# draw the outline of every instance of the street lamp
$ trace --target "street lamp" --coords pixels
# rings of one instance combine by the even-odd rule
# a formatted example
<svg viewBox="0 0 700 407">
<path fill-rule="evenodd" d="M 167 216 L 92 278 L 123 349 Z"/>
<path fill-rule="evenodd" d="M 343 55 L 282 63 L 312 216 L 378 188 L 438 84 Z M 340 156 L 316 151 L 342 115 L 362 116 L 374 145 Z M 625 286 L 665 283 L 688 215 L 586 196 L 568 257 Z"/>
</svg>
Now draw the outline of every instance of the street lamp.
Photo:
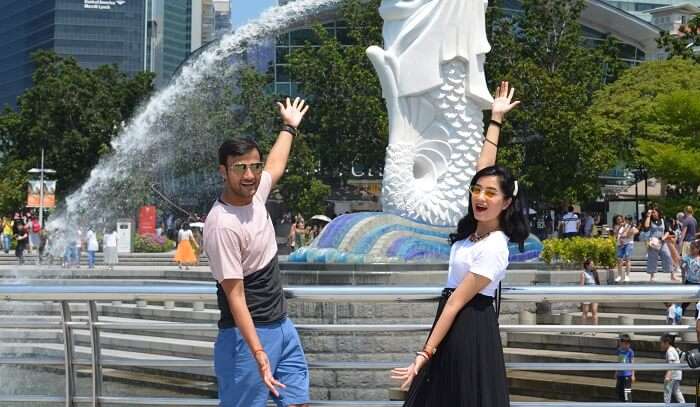
<svg viewBox="0 0 700 407">
<path fill-rule="evenodd" d="M 28 171 L 28 173 L 33 174 L 40 174 L 40 192 L 39 223 L 43 229 L 43 223 L 44 185 L 44 174 L 54 174 L 57 172 L 52 169 L 48 169 L 44 168 L 44 150 L 42 147 L 41 152 L 41 168 L 33 168 Z"/>
</svg>

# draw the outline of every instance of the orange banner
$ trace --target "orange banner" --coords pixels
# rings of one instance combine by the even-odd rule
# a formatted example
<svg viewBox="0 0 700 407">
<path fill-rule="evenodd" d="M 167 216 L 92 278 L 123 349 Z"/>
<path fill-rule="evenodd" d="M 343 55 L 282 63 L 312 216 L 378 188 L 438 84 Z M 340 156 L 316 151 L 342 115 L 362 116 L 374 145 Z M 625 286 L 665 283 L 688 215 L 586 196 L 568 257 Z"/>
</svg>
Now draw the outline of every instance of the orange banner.
<svg viewBox="0 0 700 407">
<path fill-rule="evenodd" d="M 37 208 L 41 207 L 41 196 L 40 181 L 29 181 L 27 203 L 26 207 Z M 55 208 L 56 205 L 55 196 L 56 181 L 44 181 L 44 188 L 43 195 L 44 193 L 43 208 Z"/>
</svg>

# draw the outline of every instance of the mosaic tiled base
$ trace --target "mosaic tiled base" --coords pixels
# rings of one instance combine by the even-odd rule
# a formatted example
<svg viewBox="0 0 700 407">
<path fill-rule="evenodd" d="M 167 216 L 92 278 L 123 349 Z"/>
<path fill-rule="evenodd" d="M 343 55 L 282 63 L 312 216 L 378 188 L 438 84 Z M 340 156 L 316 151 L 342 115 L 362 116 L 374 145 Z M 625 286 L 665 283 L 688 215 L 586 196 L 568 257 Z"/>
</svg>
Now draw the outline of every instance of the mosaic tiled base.
<svg viewBox="0 0 700 407">
<path fill-rule="evenodd" d="M 289 255 L 289 261 L 305 263 L 344 263 L 348 264 L 426 262 L 448 262 L 450 250 L 447 237 L 454 231 L 454 227 L 438 227 L 417 222 L 395 215 L 376 212 L 363 212 L 340 216 L 332 221 L 311 245 L 300 249 Z M 510 246 L 510 262 L 534 261 L 539 258 L 543 246 L 538 238 L 532 235 L 525 243 L 525 249 L 522 253 L 515 243 Z"/>
</svg>

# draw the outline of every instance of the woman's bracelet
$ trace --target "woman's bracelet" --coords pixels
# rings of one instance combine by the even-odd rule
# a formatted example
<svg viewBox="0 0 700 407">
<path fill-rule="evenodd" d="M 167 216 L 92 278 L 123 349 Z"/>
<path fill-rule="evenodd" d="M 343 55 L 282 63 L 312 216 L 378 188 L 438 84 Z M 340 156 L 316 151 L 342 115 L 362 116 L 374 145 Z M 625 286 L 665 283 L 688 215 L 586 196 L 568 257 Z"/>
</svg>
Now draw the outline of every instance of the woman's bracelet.
<svg viewBox="0 0 700 407">
<path fill-rule="evenodd" d="M 259 353 L 265 353 L 265 350 L 261 348 L 261 349 L 254 350 L 253 352 L 253 356 L 256 357 L 257 357 L 258 352 Z"/>
<path fill-rule="evenodd" d="M 493 119 L 491 119 L 490 122 L 490 124 L 497 126 L 500 129 L 502 126 L 502 122 L 497 121 Z"/>
<path fill-rule="evenodd" d="M 427 352 L 423 351 L 418 351 L 417 353 L 416 351 L 416 356 L 418 356 L 422 357 L 427 360 L 430 360 L 430 356 Z"/>
<path fill-rule="evenodd" d="M 497 144 L 491 140 L 487 137 L 484 137 L 484 141 L 494 146 L 494 147 L 498 147 L 498 144 Z"/>
<path fill-rule="evenodd" d="M 423 349 L 422 351 L 427 353 L 431 357 L 436 353 L 437 349 L 437 348 L 429 346 L 430 345 L 426 344 Z"/>
<path fill-rule="evenodd" d="M 299 133 L 298 129 L 293 127 L 289 125 L 283 125 L 280 131 L 282 132 L 286 132 L 290 134 L 295 138 L 297 137 Z"/>
</svg>

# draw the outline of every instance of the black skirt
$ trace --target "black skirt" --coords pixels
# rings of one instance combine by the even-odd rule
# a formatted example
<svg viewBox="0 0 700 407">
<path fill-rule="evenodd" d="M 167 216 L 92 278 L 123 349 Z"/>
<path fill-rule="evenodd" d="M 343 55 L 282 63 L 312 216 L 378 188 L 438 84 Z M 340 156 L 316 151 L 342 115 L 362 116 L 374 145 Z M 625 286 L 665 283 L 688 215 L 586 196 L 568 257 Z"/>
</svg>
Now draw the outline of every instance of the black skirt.
<svg viewBox="0 0 700 407">
<path fill-rule="evenodd" d="M 412 383 L 404 407 L 510 407 L 507 379 L 497 316 L 493 306 L 493 297 L 477 294 L 458 314 L 450 330 L 439 346 L 433 358 L 425 364 Z M 449 296 L 453 290 L 445 289 L 439 304 L 434 326 L 442 312 Z"/>
</svg>

